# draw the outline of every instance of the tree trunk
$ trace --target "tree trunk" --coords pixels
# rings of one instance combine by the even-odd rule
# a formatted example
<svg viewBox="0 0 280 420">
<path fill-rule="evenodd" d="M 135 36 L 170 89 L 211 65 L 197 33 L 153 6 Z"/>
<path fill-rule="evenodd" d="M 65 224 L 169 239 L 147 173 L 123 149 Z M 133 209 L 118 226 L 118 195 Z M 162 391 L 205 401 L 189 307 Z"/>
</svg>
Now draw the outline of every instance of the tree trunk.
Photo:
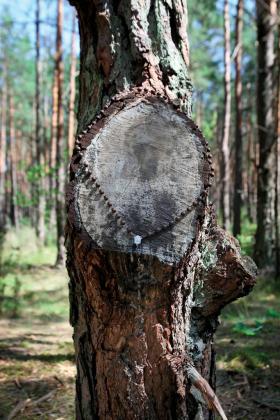
<svg viewBox="0 0 280 420">
<path fill-rule="evenodd" d="M 255 191 L 256 179 L 255 175 L 256 169 L 255 143 L 254 130 L 252 122 L 252 116 L 253 110 L 251 100 L 252 91 L 249 85 L 247 91 L 248 104 L 247 109 L 248 109 L 246 119 L 246 134 L 247 138 L 246 159 L 246 168 L 247 176 L 246 174 L 247 194 L 247 215 L 248 219 L 252 224 L 255 220 Z"/>
<path fill-rule="evenodd" d="M 70 91 L 69 98 L 68 121 L 68 156 L 71 157 L 73 150 L 75 138 L 74 139 L 75 121 L 75 101 L 76 87 L 75 83 L 76 71 L 76 53 L 75 49 L 76 43 L 76 36 L 75 32 L 76 28 L 76 14 L 74 11 L 73 14 L 72 35 L 71 42 L 71 49 L 70 80 Z"/>
<path fill-rule="evenodd" d="M 243 179 L 242 180 L 243 169 L 242 154 L 243 156 L 242 125 L 242 80 L 241 76 L 242 54 L 242 39 L 243 17 L 243 0 L 238 0 L 237 8 L 236 27 L 236 46 L 235 69 L 236 73 L 235 78 L 235 93 L 236 115 L 235 144 L 235 172 L 234 195 L 233 232 L 234 236 L 241 234 L 241 215 L 242 201 Z"/>
<path fill-rule="evenodd" d="M 228 0 L 224 0 L 224 5 L 224 117 L 223 130 L 222 145 L 221 174 L 222 183 L 221 188 L 221 210 L 223 223 L 223 227 L 229 230 L 230 220 L 230 158 L 229 143 L 230 129 L 231 107 L 231 75 L 230 68 L 231 64 L 230 53 L 230 21 Z"/>
<path fill-rule="evenodd" d="M 56 166 L 56 160 L 57 138 L 57 127 L 58 105 L 58 93 L 57 88 L 58 90 L 57 82 L 58 84 L 57 75 L 57 70 L 55 65 L 53 77 L 52 92 L 52 105 L 51 128 L 51 132 L 50 159 L 49 164 L 50 168 L 49 177 L 49 185 L 50 207 L 50 227 L 56 226 L 56 218 L 55 212 L 56 205 L 55 192 L 55 188 L 56 180 L 55 182 Z M 55 59 L 56 61 L 56 54 Z"/>
<path fill-rule="evenodd" d="M 0 231 L 2 231 L 6 223 L 6 216 L 5 207 L 6 209 L 5 200 L 6 194 L 5 194 L 6 160 L 7 124 L 7 111 L 6 113 L 7 105 L 7 95 L 6 74 L 6 70 L 4 62 L 3 75 L 3 80 L 1 96 L 1 120 L 0 143 Z"/>
<path fill-rule="evenodd" d="M 19 222 L 18 212 L 17 197 L 17 178 L 16 155 L 16 138 L 15 134 L 14 115 L 14 105 L 13 98 L 11 92 L 9 92 L 9 124 L 10 146 L 10 164 L 11 186 L 10 206 L 11 222 L 12 224 L 17 230 Z"/>
<path fill-rule="evenodd" d="M 209 419 L 209 410 L 214 408 L 226 418 L 217 400 L 202 376 L 214 386 L 215 366 L 212 345 L 212 339 L 220 309 L 227 303 L 249 292 L 254 282 L 255 268 L 251 261 L 242 257 L 236 241 L 216 226 L 213 210 L 206 204 L 210 178 L 213 174 L 209 149 L 202 135 L 192 121 L 179 108 L 178 104 L 190 114 L 191 86 L 188 74 L 188 48 L 186 30 L 187 11 L 185 5 L 175 2 L 170 6 L 161 2 L 144 7 L 140 2 L 93 2 L 72 0 L 78 11 L 81 40 L 81 54 L 79 126 L 83 133 L 77 138 L 71 163 L 70 183 L 67 188 L 67 223 L 66 230 L 67 264 L 70 280 L 71 322 L 73 326 L 77 365 L 76 398 L 76 419 Z M 205 398 L 208 408 L 201 404 Z"/>
<path fill-rule="evenodd" d="M 279 206 L 279 198 L 280 190 L 279 192 L 280 180 L 280 23 L 278 23 L 278 34 L 277 61 L 276 71 L 277 77 L 277 82 L 276 105 L 276 111 L 275 115 L 276 123 L 276 133 L 275 158 L 275 200 L 274 204 L 275 220 L 275 271 L 276 277 L 280 277 L 280 233 Z M 278 16 L 280 11 L 280 7 L 278 3 Z"/>
<path fill-rule="evenodd" d="M 36 36 L 36 83 L 35 106 L 35 116 L 36 120 L 35 127 L 36 156 L 38 171 L 38 177 L 36 186 L 37 188 L 37 213 L 36 234 L 41 244 L 43 244 L 45 239 L 45 202 L 44 179 L 44 165 L 43 142 L 42 122 L 41 83 L 41 75 L 42 71 L 41 67 L 40 48 L 40 8 L 41 4 L 40 0 L 36 0 L 36 18 L 35 22 Z"/>
<path fill-rule="evenodd" d="M 64 145 L 63 107 L 63 68 L 62 45 L 62 32 L 63 10 L 63 0 L 57 0 L 57 29 L 56 48 L 55 71 L 57 78 L 57 130 L 56 153 L 56 213 L 57 235 L 57 252 L 56 265 L 60 265 L 63 264 L 64 258 L 64 202 L 65 185 L 64 164 L 63 166 L 64 158 L 63 154 L 65 150 Z"/>
<path fill-rule="evenodd" d="M 256 0 L 257 18 L 258 61 L 257 106 L 257 121 L 258 127 L 259 157 L 257 189 L 257 226 L 255 248 L 255 258 L 257 263 L 261 268 L 269 265 L 271 261 L 273 250 L 273 243 L 271 234 L 272 228 L 272 219 L 270 210 L 273 174 L 272 172 L 273 146 L 275 142 L 274 107 L 273 70 L 274 60 L 274 28 L 276 16 L 276 0 L 265 0 L 261 2 Z"/>
</svg>

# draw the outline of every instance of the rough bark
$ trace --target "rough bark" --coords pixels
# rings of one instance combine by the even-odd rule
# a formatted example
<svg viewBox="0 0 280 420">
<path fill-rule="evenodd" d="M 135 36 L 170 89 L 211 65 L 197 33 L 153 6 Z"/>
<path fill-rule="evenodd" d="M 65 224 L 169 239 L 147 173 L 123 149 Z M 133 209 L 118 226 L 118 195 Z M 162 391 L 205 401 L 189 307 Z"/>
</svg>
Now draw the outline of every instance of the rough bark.
<svg viewBox="0 0 280 420">
<path fill-rule="evenodd" d="M 159 92 L 165 92 L 170 98 L 184 107 L 189 115 L 191 111 L 191 95 L 192 87 L 186 70 L 189 60 L 189 50 L 186 30 L 187 22 L 187 11 L 184 3 L 175 0 L 171 6 L 161 1 L 156 3 L 147 1 L 146 3 L 134 0 L 129 5 L 126 1 L 118 2 L 98 3 L 94 1 L 84 0 L 80 2 L 70 1 L 77 9 L 79 18 L 80 42 L 84 47 L 81 51 L 79 115 L 78 113 L 78 130 L 80 131 L 91 121 L 92 117 L 113 94 L 148 79 Z M 91 25 L 94 20 L 95 25 Z"/>
<path fill-rule="evenodd" d="M 179 104 L 190 113 L 191 87 L 188 75 L 188 50 L 185 31 L 186 7 L 180 3 L 105 2 L 72 1 L 78 11 L 81 39 L 81 56 L 79 126 L 83 132 L 77 138 L 71 163 L 70 182 L 67 188 L 67 221 L 66 230 L 67 264 L 70 280 L 71 322 L 73 326 L 77 366 L 76 397 L 76 415 L 78 419 L 206 419 L 214 405 L 214 397 L 205 396 L 203 382 L 198 372 L 214 386 L 215 366 L 212 345 L 212 340 L 221 308 L 229 302 L 248 293 L 254 282 L 255 266 L 251 261 L 243 258 L 235 240 L 217 227 L 214 214 L 207 201 L 212 160 L 207 143 L 193 122 L 178 108 Z M 207 399 L 206 409 L 201 403 Z"/>
<path fill-rule="evenodd" d="M 36 53 L 36 59 L 35 64 L 36 76 L 35 111 L 35 119 L 36 117 L 35 128 L 36 156 L 38 171 L 38 178 L 36 187 L 37 199 L 37 213 L 36 234 L 41 244 L 43 244 L 45 239 L 45 202 L 44 179 L 44 156 L 43 147 L 44 141 L 43 137 L 42 116 L 41 86 L 42 66 L 40 54 L 40 10 L 41 4 L 40 0 L 36 0 L 36 9 L 35 32 L 36 37 L 35 41 Z"/>
<path fill-rule="evenodd" d="M 229 144 L 231 109 L 231 72 L 230 68 L 231 64 L 230 53 L 230 24 L 229 5 L 228 0 L 224 0 L 224 5 L 224 117 L 221 156 L 222 154 L 221 165 L 221 210 L 224 229 L 229 229 L 230 221 L 230 155 Z"/>
<path fill-rule="evenodd" d="M 74 10 L 73 13 L 72 34 L 71 41 L 71 53 L 70 76 L 70 88 L 69 97 L 68 120 L 68 156 L 71 157 L 73 150 L 75 140 L 75 136 L 74 132 L 75 128 L 75 106 L 76 86 L 75 82 L 76 74 L 76 32 L 75 34 L 76 26 L 76 13 Z"/>
<path fill-rule="evenodd" d="M 258 62 L 257 103 L 257 118 L 258 130 L 259 152 L 258 177 L 257 186 L 257 226 L 255 248 L 255 257 L 257 264 L 261 267 L 265 267 L 269 265 L 271 261 L 273 252 L 272 229 L 271 198 L 273 174 L 272 174 L 273 146 L 275 142 L 274 105 L 273 73 L 274 61 L 274 31 L 276 15 L 276 0 L 256 1 L 257 17 Z"/>
<path fill-rule="evenodd" d="M 235 237 L 241 233 L 241 212 L 242 202 L 243 180 L 242 176 L 243 172 L 243 161 L 242 157 L 243 153 L 242 128 L 242 78 L 241 74 L 242 56 L 242 39 L 243 17 L 243 0 L 239 0 L 237 6 L 236 29 L 236 42 L 235 49 L 236 47 L 235 68 L 235 108 L 236 112 L 235 137 L 235 171 L 234 194 L 233 223 L 233 233 Z"/>
<path fill-rule="evenodd" d="M 62 32 L 63 10 L 63 0 L 57 0 L 57 31 L 56 46 L 55 69 L 55 74 L 57 78 L 57 128 L 56 133 L 57 137 L 56 142 L 56 213 L 57 239 L 57 252 L 56 265 L 61 265 L 64 261 L 64 208 L 65 178 L 63 160 L 63 155 L 65 150 L 64 143 L 63 99 L 63 68 L 62 45 Z"/>
</svg>

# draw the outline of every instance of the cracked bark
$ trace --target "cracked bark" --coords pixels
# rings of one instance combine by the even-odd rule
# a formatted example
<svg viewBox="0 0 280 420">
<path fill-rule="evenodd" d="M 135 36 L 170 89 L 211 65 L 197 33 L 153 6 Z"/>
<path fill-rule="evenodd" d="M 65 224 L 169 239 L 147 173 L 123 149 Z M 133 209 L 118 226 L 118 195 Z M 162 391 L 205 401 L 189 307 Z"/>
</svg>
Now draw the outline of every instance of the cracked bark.
<svg viewBox="0 0 280 420">
<path fill-rule="evenodd" d="M 212 345 L 213 335 L 218 323 L 217 318 L 221 308 L 233 300 L 248 293 L 254 284 L 255 267 L 252 261 L 243 257 L 236 241 L 217 226 L 212 209 L 204 199 L 198 202 L 191 215 L 170 228 L 166 234 L 155 235 L 152 251 L 148 253 L 144 249 L 126 250 L 97 245 L 105 239 L 109 226 L 108 217 L 101 223 L 94 211 L 86 222 L 81 217 L 81 198 L 91 180 L 87 179 L 85 162 L 94 167 L 94 142 L 105 127 L 108 131 L 112 121 L 120 116 L 137 94 L 127 99 L 113 102 L 97 121 L 76 143 L 71 164 L 70 182 L 67 188 L 67 223 L 66 230 L 67 264 L 70 280 L 71 322 L 73 326 L 77 366 L 76 397 L 76 414 L 78 419 L 205 419 L 211 415 L 207 407 L 202 406 L 201 399 L 193 389 L 187 368 L 192 363 L 205 379 L 215 386 L 215 364 Z M 101 2 L 85 0 L 73 2 L 78 12 L 81 40 L 80 96 L 79 105 L 79 131 L 83 130 L 113 95 L 134 86 L 140 86 L 164 96 L 190 114 L 191 104 L 191 86 L 188 74 L 188 46 L 186 30 L 187 13 L 185 4 L 178 1 L 169 2 L 117 1 Z M 174 262 L 164 260 L 163 246 L 173 245 Z M 181 254 L 175 250 L 177 241 L 189 239 L 186 250 Z M 174 119 L 177 111 L 166 104 L 166 109 Z M 154 106 L 162 106 L 160 100 L 154 99 Z M 89 195 L 96 194 L 90 185 Z M 141 101 L 142 90 L 135 100 Z M 112 234 L 112 243 L 118 242 Z M 87 203 L 85 194 L 83 204 Z M 146 242 L 153 243 L 149 237 Z"/>
</svg>

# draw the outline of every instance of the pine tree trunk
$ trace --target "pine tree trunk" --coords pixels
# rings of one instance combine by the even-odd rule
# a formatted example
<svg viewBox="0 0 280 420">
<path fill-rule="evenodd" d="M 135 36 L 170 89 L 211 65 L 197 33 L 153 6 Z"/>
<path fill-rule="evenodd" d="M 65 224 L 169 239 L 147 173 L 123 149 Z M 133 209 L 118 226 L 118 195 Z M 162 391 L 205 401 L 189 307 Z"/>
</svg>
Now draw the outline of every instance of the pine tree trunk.
<svg viewBox="0 0 280 420">
<path fill-rule="evenodd" d="M 67 188 L 67 223 L 66 230 L 67 264 L 70 280 L 71 322 L 73 326 L 77 365 L 76 398 L 76 419 L 209 419 L 209 410 L 214 408 L 226 418 L 211 391 L 201 392 L 204 377 L 215 387 L 215 365 L 212 341 L 220 309 L 229 302 L 249 292 L 254 282 L 255 266 L 251 261 L 242 257 L 237 242 L 217 226 L 213 212 L 207 203 L 209 179 L 212 175 L 209 148 L 195 125 L 179 108 L 179 104 L 190 116 L 191 102 L 191 86 L 188 74 L 188 47 L 186 29 L 187 7 L 176 1 L 171 6 L 161 2 L 144 7 L 139 1 L 107 2 L 73 1 L 78 11 L 81 40 L 79 127 L 84 132 L 77 138 L 71 163 L 70 183 Z M 203 398 L 208 398 L 208 408 L 202 405 Z"/>
<path fill-rule="evenodd" d="M 76 14 L 77 13 L 73 12 L 72 34 L 71 43 L 71 54 L 70 77 L 70 89 L 69 98 L 68 121 L 68 156 L 71 157 L 73 150 L 75 138 L 74 139 L 75 121 L 75 100 L 76 88 L 75 84 L 76 70 L 76 53 L 75 49 L 76 41 L 76 36 L 75 32 L 76 28 Z"/>
<path fill-rule="evenodd" d="M 258 179 L 257 184 L 257 226 L 255 248 L 255 258 L 259 267 L 265 267 L 270 264 L 273 252 L 272 229 L 272 221 L 270 208 L 273 185 L 271 181 L 273 180 L 272 170 L 273 150 L 273 146 L 275 142 L 274 107 L 273 71 L 274 59 L 274 30 L 276 15 L 276 0 L 265 0 L 262 2 L 256 1 L 257 15 L 258 64 L 257 103 L 257 118 L 258 130 L 259 152 Z"/>
<path fill-rule="evenodd" d="M 9 91 L 9 125 L 10 147 L 10 165 L 11 187 L 10 205 L 11 223 L 17 230 L 19 222 L 18 212 L 17 197 L 17 178 L 16 155 L 16 141 L 14 117 L 14 104 L 12 95 Z"/>
<path fill-rule="evenodd" d="M 247 142 L 246 155 L 246 159 L 247 163 L 246 167 L 247 177 L 246 175 L 247 187 L 247 217 L 252 224 L 255 219 L 254 214 L 255 216 L 255 187 L 256 183 L 255 174 L 256 164 L 255 160 L 254 135 L 254 130 L 252 122 L 252 111 L 253 113 L 251 101 L 249 98 L 248 105 L 248 110 L 246 120 Z M 247 97 L 250 98 L 251 90 L 247 88 Z"/>
<path fill-rule="evenodd" d="M 55 65 L 53 77 L 52 92 L 52 105 L 51 128 L 51 136 L 50 153 L 49 168 L 50 166 L 49 179 L 49 185 L 50 207 L 50 228 L 56 227 L 56 217 L 55 212 L 56 204 L 55 206 L 56 201 L 55 196 L 55 188 L 56 180 L 55 182 L 56 164 L 56 158 L 57 128 L 58 102 L 57 70 Z"/>
<path fill-rule="evenodd" d="M 223 228 L 229 229 L 230 221 L 230 183 L 229 185 L 230 173 L 229 143 L 230 129 L 231 105 L 231 75 L 230 68 L 231 64 L 230 55 L 230 26 L 229 5 L 227 0 L 225 0 L 224 3 L 224 117 L 223 130 L 222 145 L 221 174 L 222 183 L 221 188 L 221 209 L 223 224 Z"/>
<path fill-rule="evenodd" d="M 36 0 L 36 19 L 35 23 L 36 35 L 36 83 L 35 106 L 35 113 L 36 121 L 35 126 L 36 158 L 39 176 L 36 184 L 37 190 L 37 213 L 36 234 L 41 244 L 43 244 L 45 240 L 45 202 L 44 179 L 44 166 L 43 143 L 42 121 L 41 98 L 41 75 L 42 71 L 41 67 L 40 48 L 40 10 L 41 4 L 40 0 Z"/>
<path fill-rule="evenodd" d="M 63 0 L 57 0 L 57 28 L 56 51 L 56 58 L 55 62 L 57 81 L 57 125 L 56 158 L 56 213 L 57 235 L 57 252 L 56 265 L 60 265 L 63 264 L 64 258 L 64 199 L 65 188 L 64 157 L 64 150 L 65 152 L 64 142 L 63 107 L 63 68 L 62 45 L 62 32 L 63 10 Z"/>
<path fill-rule="evenodd" d="M 236 46 L 235 69 L 236 73 L 235 80 L 235 93 L 236 115 L 235 145 L 235 173 L 234 194 L 233 233 L 235 237 L 241 233 L 241 215 L 242 201 L 243 179 L 242 180 L 243 169 L 242 154 L 243 156 L 242 127 L 242 80 L 241 76 L 242 54 L 242 39 L 243 17 L 243 0 L 238 0 L 236 23 Z"/>
<path fill-rule="evenodd" d="M 277 82 L 276 105 L 276 110 L 275 114 L 276 124 L 276 136 L 277 136 L 275 148 L 275 200 L 274 204 L 275 220 L 275 271 L 276 277 L 280 277 L 280 225 L 279 212 L 280 202 L 279 197 L 280 191 L 280 23 L 278 23 L 278 34 L 277 63 Z M 280 9 L 279 2 L 278 5 L 278 14 L 279 16 Z"/>
<path fill-rule="evenodd" d="M 3 80 L 1 96 L 1 120 L 0 143 L 0 231 L 3 230 L 6 223 L 5 200 L 6 195 L 5 190 L 6 159 L 7 125 L 7 92 L 6 79 L 5 64 L 4 62 L 3 75 Z"/>
</svg>

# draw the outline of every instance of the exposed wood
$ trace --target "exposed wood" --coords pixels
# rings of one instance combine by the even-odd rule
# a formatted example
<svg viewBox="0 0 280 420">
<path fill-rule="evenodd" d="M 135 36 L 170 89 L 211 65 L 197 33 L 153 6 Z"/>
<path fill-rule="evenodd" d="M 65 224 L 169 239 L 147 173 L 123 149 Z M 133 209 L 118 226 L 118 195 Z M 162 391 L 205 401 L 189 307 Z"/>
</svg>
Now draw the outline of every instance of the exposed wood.
<svg viewBox="0 0 280 420">
<path fill-rule="evenodd" d="M 243 18 L 243 0 L 238 0 L 237 8 L 236 27 L 236 48 L 237 50 L 235 60 L 235 109 L 236 113 L 235 136 L 235 168 L 234 187 L 233 220 L 233 233 L 235 237 L 241 233 L 241 212 L 242 202 L 243 180 L 242 176 L 243 174 L 243 144 L 242 135 L 243 137 L 242 128 L 242 78 L 241 74 L 242 56 L 242 40 Z"/>
<path fill-rule="evenodd" d="M 206 196 L 210 178 L 213 174 L 210 167 L 211 156 L 205 143 L 195 125 L 182 114 L 168 106 L 159 98 L 151 96 L 141 97 L 136 94 L 135 99 L 124 100 L 109 108 L 105 119 L 92 127 L 87 136 L 92 142 L 83 157 L 81 168 L 86 174 L 91 173 L 91 177 L 86 183 L 82 177 L 76 191 L 78 195 L 77 203 L 81 221 L 97 246 L 106 249 L 113 249 L 131 252 L 135 235 L 141 240 L 141 253 L 150 254 L 152 249 L 157 249 L 157 256 L 164 261 L 179 260 L 185 254 L 196 234 L 196 207 L 199 201 L 203 202 Z M 99 132 L 102 123 L 105 127 Z M 171 238 L 170 230 L 173 226 Z"/>
<path fill-rule="evenodd" d="M 201 393 L 202 399 L 204 399 L 208 407 L 212 410 L 216 412 L 224 420 L 228 420 L 221 405 L 217 397 L 214 392 L 209 385 L 205 380 L 192 365 L 187 365 L 187 374 L 191 382 L 197 390 Z M 191 390 L 195 396 L 197 391 Z"/>
</svg>

